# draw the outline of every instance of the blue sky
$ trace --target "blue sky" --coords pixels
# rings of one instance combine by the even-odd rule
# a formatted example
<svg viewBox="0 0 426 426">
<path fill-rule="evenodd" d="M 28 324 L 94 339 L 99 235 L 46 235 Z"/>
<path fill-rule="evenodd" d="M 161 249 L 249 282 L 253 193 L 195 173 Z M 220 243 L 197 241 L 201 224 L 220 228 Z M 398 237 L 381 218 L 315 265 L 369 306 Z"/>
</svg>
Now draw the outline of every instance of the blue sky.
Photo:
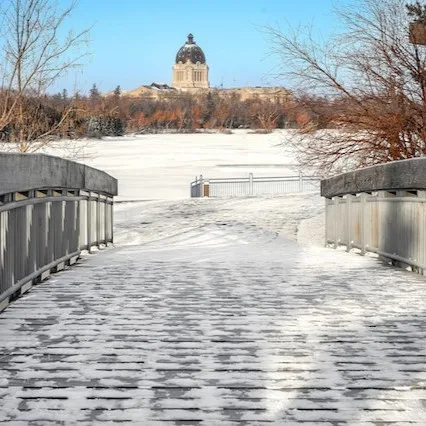
<svg viewBox="0 0 426 426">
<path fill-rule="evenodd" d="M 352 2 L 349 0 L 157 0 L 80 0 L 68 24 L 76 30 L 92 26 L 90 47 L 91 55 L 82 69 L 75 73 L 70 73 L 59 81 L 52 90 L 59 91 L 65 88 L 72 93 L 75 87 L 86 93 L 95 82 L 101 91 L 108 91 L 119 85 L 124 89 L 131 89 L 154 82 L 171 83 L 172 67 L 177 50 L 185 43 L 188 32 L 194 33 L 196 43 L 204 50 L 210 70 L 210 82 L 212 87 L 228 87 L 285 85 L 285 81 L 275 78 L 277 59 L 270 55 L 270 41 L 264 31 L 265 25 L 279 25 L 284 32 L 288 25 L 311 24 L 326 36 L 335 29 L 337 24 L 333 12 L 333 6 Z M 66 5 L 68 0 L 59 0 Z"/>
</svg>

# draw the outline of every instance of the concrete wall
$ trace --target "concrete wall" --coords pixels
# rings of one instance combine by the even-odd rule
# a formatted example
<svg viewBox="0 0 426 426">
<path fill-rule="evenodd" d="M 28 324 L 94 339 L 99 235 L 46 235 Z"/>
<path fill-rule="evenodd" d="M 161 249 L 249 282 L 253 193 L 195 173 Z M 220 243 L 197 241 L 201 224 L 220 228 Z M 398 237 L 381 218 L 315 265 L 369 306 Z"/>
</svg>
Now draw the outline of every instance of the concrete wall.
<svg viewBox="0 0 426 426">
<path fill-rule="evenodd" d="M 416 158 L 407 160 L 397 161 L 381 165 L 370 167 L 339 175 L 321 182 L 321 195 L 327 198 L 349 194 L 353 194 L 365 192 L 405 190 L 426 190 L 426 157 L 424 158 Z"/>
<path fill-rule="evenodd" d="M 53 156 L 41 154 L 0 153 L 0 195 L 13 192 L 22 192 L 31 190 L 53 188 L 83 189 L 89 191 L 99 192 L 113 196 L 117 195 L 117 180 L 111 176 L 104 172 L 78 163 Z"/>
</svg>

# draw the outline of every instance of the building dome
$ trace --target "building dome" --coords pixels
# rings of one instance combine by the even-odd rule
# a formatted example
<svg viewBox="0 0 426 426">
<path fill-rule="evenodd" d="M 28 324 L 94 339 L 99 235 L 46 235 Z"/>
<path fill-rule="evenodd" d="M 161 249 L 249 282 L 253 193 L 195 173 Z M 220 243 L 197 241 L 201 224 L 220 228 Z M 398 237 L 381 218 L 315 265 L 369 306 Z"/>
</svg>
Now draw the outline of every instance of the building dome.
<svg viewBox="0 0 426 426">
<path fill-rule="evenodd" d="M 206 64 L 206 60 L 205 55 L 203 51 L 194 41 L 194 37 L 192 34 L 188 34 L 188 39 L 185 45 L 180 48 L 176 56 L 176 64 L 180 63 L 180 62 L 184 64 L 188 61 L 195 65 L 198 61 L 201 64 Z"/>
</svg>

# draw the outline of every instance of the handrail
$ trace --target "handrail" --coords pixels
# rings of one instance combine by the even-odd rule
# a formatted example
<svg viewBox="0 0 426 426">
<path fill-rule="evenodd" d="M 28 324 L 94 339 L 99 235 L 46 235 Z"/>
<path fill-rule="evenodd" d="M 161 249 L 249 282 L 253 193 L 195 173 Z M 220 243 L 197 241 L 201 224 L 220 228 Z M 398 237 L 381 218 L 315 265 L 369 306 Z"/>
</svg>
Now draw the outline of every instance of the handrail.
<svg viewBox="0 0 426 426">
<path fill-rule="evenodd" d="M 402 160 L 360 169 L 338 175 L 321 181 L 321 194 L 323 197 L 330 198 L 347 194 L 354 194 L 366 192 L 406 190 L 426 190 L 426 157 L 420 157 L 406 160 Z"/>
<path fill-rule="evenodd" d="M 47 189 L 50 188 L 71 188 L 107 194 L 112 196 L 117 195 L 117 180 L 103 171 L 75 162 L 49 155 L 39 154 L 0 153 L 0 195 L 8 193 Z"/>
<path fill-rule="evenodd" d="M 117 180 L 104 172 L 78 163 L 43 154 L 15 154 L 1 153 L 0 158 L 0 312 L 7 307 L 10 302 L 55 271 L 63 269 L 65 265 L 74 263 L 83 249 L 90 251 L 93 246 L 105 246 L 113 242 L 113 198 L 117 193 Z"/>
</svg>

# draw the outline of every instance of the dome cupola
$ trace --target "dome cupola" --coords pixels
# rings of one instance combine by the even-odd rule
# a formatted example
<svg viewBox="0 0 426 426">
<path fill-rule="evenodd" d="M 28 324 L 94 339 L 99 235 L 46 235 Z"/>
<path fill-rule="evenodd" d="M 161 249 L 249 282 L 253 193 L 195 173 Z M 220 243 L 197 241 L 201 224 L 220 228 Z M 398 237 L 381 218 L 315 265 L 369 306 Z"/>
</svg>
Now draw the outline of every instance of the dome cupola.
<svg viewBox="0 0 426 426">
<path fill-rule="evenodd" d="M 189 34 L 187 41 L 179 50 L 176 55 L 175 62 L 173 66 L 173 74 L 172 87 L 181 90 L 185 90 L 189 91 L 209 88 L 208 74 L 209 70 L 203 50 L 195 43 L 193 34 Z"/>
<path fill-rule="evenodd" d="M 190 63 L 195 64 L 198 62 L 202 64 L 206 63 L 205 55 L 202 49 L 198 46 L 194 40 L 194 36 L 189 33 L 187 42 L 181 47 L 177 53 L 176 58 L 176 64 L 181 63 L 185 63 L 189 61 Z"/>
</svg>

